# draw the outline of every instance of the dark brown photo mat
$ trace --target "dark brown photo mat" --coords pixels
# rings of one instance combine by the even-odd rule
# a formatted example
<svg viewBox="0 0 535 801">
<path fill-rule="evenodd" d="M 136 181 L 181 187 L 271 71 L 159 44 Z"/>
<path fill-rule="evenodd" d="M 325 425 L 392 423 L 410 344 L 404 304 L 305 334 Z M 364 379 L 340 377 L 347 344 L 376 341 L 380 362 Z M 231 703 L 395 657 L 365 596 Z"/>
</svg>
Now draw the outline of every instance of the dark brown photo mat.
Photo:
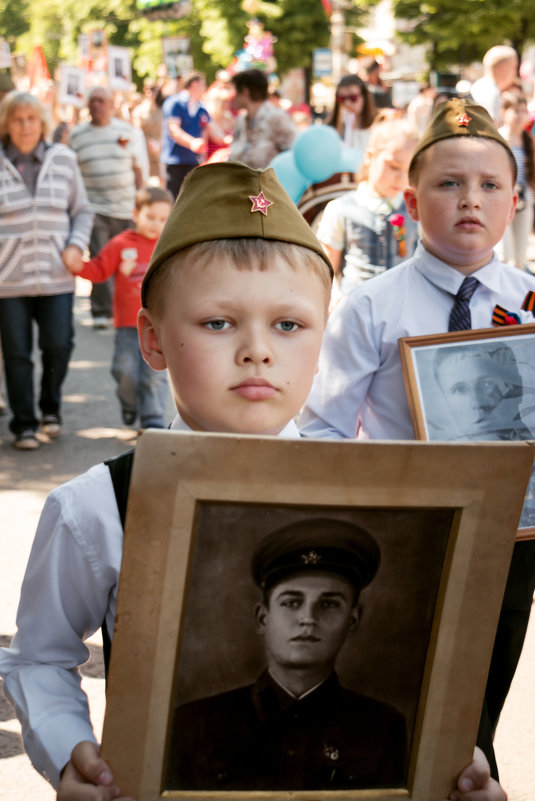
<svg viewBox="0 0 535 801">
<path fill-rule="evenodd" d="M 161 799 L 352 799 L 376 801 L 405 798 L 426 801 L 448 796 L 461 770 L 471 761 L 497 619 L 533 454 L 526 442 L 461 444 L 335 442 L 150 431 L 144 433 L 137 447 L 125 531 L 125 545 L 108 689 L 102 752 L 111 765 L 122 792 L 142 801 Z M 356 790 L 196 791 L 166 787 L 168 749 L 174 706 L 254 681 L 262 665 L 250 624 L 256 591 L 246 569 L 254 543 L 281 524 L 313 516 L 341 518 L 365 527 L 377 539 L 383 555 L 376 578 L 364 592 L 362 626 L 344 646 L 336 665 L 341 684 L 389 702 L 405 715 L 411 747 L 404 786 Z"/>
<path fill-rule="evenodd" d="M 399 345 L 406 391 L 416 439 L 431 441 L 535 441 L 535 324 L 521 324 L 454 332 L 443 334 L 401 338 Z M 535 539 L 535 465 L 527 485 L 525 500 L 518 527 L 517 539 Z M 493 374 L 485 375 L 485 359 Z M 479 401 L 474 399 L 479 392 Z"/>
</svg>

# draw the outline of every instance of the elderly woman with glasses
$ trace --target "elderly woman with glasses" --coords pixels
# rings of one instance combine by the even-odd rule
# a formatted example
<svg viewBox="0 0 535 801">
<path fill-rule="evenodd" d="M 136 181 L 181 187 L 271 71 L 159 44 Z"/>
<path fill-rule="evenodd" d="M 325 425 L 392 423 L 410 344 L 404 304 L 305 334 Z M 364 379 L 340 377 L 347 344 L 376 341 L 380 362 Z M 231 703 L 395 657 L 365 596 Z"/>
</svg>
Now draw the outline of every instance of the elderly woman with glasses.
<svg viewBox="0 0 535 801">
<path fill-rule="evenodd" d="M 346 146 L 364 151 L 368 143 L 369 131 L 377 113 L 373 97 L 364 81 L 356 75 L 347 75 L 340 80 L 336 88 L 335 103 L 328 124 L 335 128 Z"/>
<path fill-rule="evenodd" d="M 73 345 L 73 327 L 72 316 L 74 280 L 66 266 L 85 249 L 89 239 L 93 216 L 74 154 L 66 145 L 47 143 L 46 109 L 38 99 L 29 93 L 14 91 L 7 94 L 0 105 L 0 288 L 0 331 L 9 404 L 12 414 L 10 425 L 15 447 L 22 450 L 35 450 L 41 443 L 36 435 L 39 427 L 49 437 L 57 437 L 61 430 L 61 390 Z M 42 374 L 39 398 L 39 419 L 35 409 L 32 353 L 34 320 L 38 328 L 38 342 L 42 357 Z"/>
</svg>

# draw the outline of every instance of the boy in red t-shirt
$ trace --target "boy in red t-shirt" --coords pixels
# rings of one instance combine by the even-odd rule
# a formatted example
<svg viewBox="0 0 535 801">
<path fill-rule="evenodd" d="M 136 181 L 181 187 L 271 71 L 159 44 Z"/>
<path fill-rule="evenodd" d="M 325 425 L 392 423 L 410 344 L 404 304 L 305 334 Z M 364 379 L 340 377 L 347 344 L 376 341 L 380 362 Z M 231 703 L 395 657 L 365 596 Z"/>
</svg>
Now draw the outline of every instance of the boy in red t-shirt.
<svg viewBox="0 0 535 801">
<path fill-rule="evenodd" d="M 137 335 L 137 318 L 141 303 L 141 285 L 156 243 L 171 210 L 173 201 L 168 191 L 158 187 L 147 187 L 137 191 L 133 216 L 136 228 L 126 230 L 111 239 L 95 258 L 87 262 L 80 261 L 69 268 L 71 272 L 95 283 L 102 282 L 115 275 L 114 308 L 115 343 L 111 372 L 117 383 L 117 394 L 120 401 L 123 421 L 127 425 L 133 425 L 138 417 L 142 428 L 163 428 L 167 386 L 166 373 L 154 371 L 142 358 Z"/>
</svg>

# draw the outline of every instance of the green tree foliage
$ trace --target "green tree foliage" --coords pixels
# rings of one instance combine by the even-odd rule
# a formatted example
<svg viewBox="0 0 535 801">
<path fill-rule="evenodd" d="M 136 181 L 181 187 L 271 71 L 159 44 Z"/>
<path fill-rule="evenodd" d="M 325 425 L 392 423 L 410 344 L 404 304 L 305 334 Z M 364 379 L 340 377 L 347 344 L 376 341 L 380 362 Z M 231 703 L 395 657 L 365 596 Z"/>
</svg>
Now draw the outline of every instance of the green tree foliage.
<svg viewBox="0 0 535 801">
<path fill-rule="evenodd" d="M 9 44 L 12 51 L 18 38 L 27 31 L 30 25 L 29 12 L 30 4 L 29 0 L 4 0 L 0 5 L 0 37 L 6 39 Z"/>
<path fill-rule="evenodd" d="M 110 44 L 131 48 L 134 78 L 139 85 L 145 76 L 153 77 L 162 58 L 161 37 L 188 36 L 191 41 L 191 48 L 195 67 L 206 73 L 210 81 L 218 70 L 229 66 L 238 52 L 243 49 L 248 20 L 254 15 L 276 36 L 275 55 L 280 75 L 293 67 L 307 67 L 311 64 L 313 51 L 316 47 L 327 46 L 330 38 L 330 25 L 320 0 L 190 0 L 192 9 L 188 15 L 178 20 L 153 21 L 146 18 L 136 6 L 136 0 L 87 0 L 81 5 L 79 0 L 41 0 L 33 4 L 28 0 L 2 0 L 0 14 L 0 35 L 7 37 L 12 49 L 30 55 L 35 45 L 42 45 L 52 75 L 59 62 L 77 63 L 77 35 L 96 29 L 105 29 Z M 355 25 L 364 8 L 377 0 L 348 0 L 349 6 L 346 15 L 348 25 Z"/>
<path fill-rule="evenodd" d="M 244 37 L 247 31 L 246 24 L 248 16 L 239 2 L 228 2 L 228 0 L 195 0 L 195 6 L 200 22 L 199 34 L 200 38 L 199 44 L 203 53 L 209 57 L 213 68 L 223 68 L 228 66 L 233 59 L 236 52 L 243 48 Z"/>
<path fill-rule="evenodd" d="M 521 53 L 526 41 L 535 35 L 535 0 L 510 0 L 506 3 L 501 0 L 428 0 L 424 3 L 417 0 L 393 0 L 394 15 L 399 19 L 407 21 L 406 30 L 401 34 L 403 39 L 410 44 L 428 44 L 430 52 L 429 57 L 430 68 L 445 69 L 455 64 L 466 64 L 480 59 L 487 49 L 496 44 L 509 43 Z"/>
<path fill-rule="evenodd" d="M 274 48 L 274 53 L 277 63 L 277 73 L 282 74 L 293 68 L 310 66 L 312 62 L 312 56 L 314 48 L 328 46 L 330 38 L 330 25 L 320 0 L 280 0 L 279 4 L 282 13 L 278 18 L 269 22 L 269 28 L 277 38 Z"/>
</svg>

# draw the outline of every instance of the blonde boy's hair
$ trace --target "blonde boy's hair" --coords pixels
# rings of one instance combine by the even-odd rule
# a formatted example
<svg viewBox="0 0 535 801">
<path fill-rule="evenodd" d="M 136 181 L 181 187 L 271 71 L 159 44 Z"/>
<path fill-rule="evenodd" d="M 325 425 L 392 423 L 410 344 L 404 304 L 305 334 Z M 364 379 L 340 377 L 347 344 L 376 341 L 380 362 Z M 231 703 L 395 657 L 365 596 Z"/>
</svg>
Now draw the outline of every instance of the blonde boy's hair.
<svg viewBox="0 0 535 801">
<path fill-rule="evenodd" d="M 162 264 L 162 269 L 157 270 L 147 288 L 146 307 L 155 317 L 160 318 L 164 315 L 166 301 L 173 283 L 178 277 L 183 266 L 194 263 L 196 270 L 216 261 L 220 263 L 230 263 L 239 270 L 267 270 L 275 258 L 284 261 L 291 270 L 302 264 L 308 267 L 319 276 L 325 286 L 326 310 L 329 304 L 332 284 L 332 278 L 325 262 L 318 254 L 306 247 L 291 243 L 274 240 L 266 240 L 259 237 L 211 240 L 193 245 L 169 256 Z"/>
<path fill-rule="evenodd" d="M 368 180 L 370 163 L 376 153 L 396 142 L 412 143 L 415 147 L 420 138 L 419 132 L 407 120 L 389 117 L 374 123 L 370 129 L 370 136 L 362 164 L 357 176 L 357 181 Z"/>
</svg>

